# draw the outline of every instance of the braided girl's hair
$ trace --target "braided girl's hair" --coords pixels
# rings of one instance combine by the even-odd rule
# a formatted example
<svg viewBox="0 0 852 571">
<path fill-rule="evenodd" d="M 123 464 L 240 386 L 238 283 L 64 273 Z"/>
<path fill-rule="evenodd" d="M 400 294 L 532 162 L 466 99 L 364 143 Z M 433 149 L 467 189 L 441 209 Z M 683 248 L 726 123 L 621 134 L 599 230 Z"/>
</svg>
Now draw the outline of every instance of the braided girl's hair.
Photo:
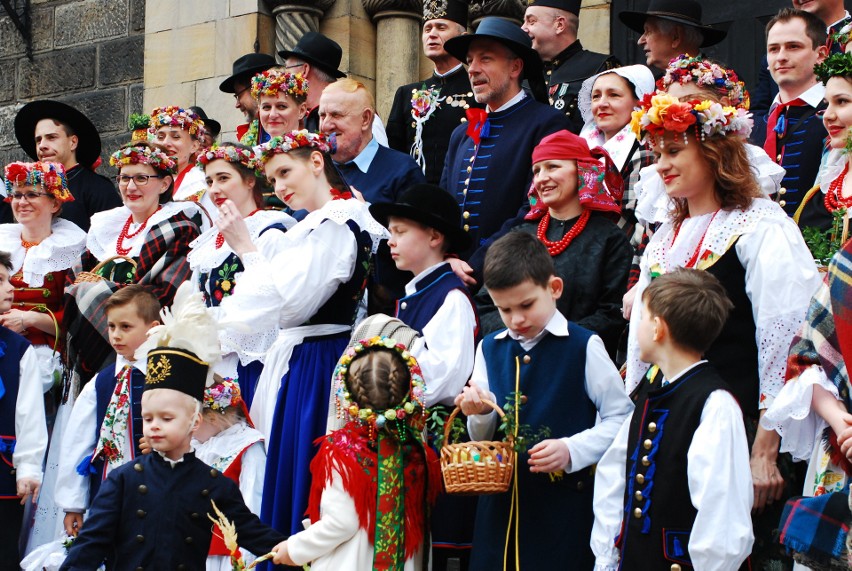
<svg viewBox="0 0 852 571">
<path fill-rule="evenodd" d="M 348 383 L 351 402 L 355 403 L 362 408 L 369 408 L 375 410 L 383 410 L 395 407 L 402 403 L 408 394 L 410 388 L 411 378 L 409 370 L 405 363 L 395 350 L 377 348 L 365 352 L 353 360 L 349 368 Z"/>
</svg>

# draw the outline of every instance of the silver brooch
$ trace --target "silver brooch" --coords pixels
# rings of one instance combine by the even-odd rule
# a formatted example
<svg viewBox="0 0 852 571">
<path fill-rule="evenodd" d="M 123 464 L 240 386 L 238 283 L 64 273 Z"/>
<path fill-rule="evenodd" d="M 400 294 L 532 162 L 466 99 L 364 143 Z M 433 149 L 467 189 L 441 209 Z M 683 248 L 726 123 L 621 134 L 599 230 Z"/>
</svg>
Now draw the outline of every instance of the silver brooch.
<svg viewBox="0 0 852 571">
<path fill-rule="evenodd" d="M 427 0 L 424 4 L 424 20 L 438 19 L 446 16 L 448 8 L 448 0 Z"/>
</svg>

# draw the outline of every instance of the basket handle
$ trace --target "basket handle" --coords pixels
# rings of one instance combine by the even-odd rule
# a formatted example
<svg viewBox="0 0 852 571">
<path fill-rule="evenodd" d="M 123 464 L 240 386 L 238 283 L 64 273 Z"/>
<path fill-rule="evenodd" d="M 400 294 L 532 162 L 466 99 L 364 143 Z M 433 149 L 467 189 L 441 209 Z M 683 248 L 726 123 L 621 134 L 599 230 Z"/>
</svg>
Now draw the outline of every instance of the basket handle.
<svg viewBox="0 0 852 571">
<path fill-rule="evenodd" d="M 460 411 L 460 407 L 456 406 L 445 422 L 444 431 L 444 437 L 443 441 L 445 446 L 448 443 L 449 433 L 454 420 Z M 491 407 L 499 416 L 502 419 L 505 415 L 504 411 L 495 403 L 488 399 L 482 399 L 483 403 Z"/>
<path fill-rule="evenodd" d="M 134 270 L 138 267 L 136 261 L 132 257 L 120 256 L 116 256 L 109 257 L 104 260 L 100 262 L 90 270 L 90 274 L 91 273 L 95 274 L 109 263 L 115 260 L 121 259 L 126 261 L 130 263 Z"/>
</svg>

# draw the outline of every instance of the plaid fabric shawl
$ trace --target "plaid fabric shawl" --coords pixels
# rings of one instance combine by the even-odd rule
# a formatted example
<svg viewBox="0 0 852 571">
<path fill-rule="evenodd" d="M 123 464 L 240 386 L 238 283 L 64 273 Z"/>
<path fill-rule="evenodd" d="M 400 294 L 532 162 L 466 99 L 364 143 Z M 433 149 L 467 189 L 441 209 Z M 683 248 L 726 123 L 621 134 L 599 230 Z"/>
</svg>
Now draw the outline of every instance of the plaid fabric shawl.
<svg viewBox="0 0 852 571">
<path fill-rule="evenodd" d="M 813 497 L 799 497 L 788 500 L 782 514 L 780 532 L 780 541 L 788 550 L 804 556 L 811 564 L 824 568 L 830 566 L 833 560 L 841 560 L 849 527 L 850 512 L 847 499 L 848 487 L 844 491 Z"/>
<path fill-rule="evenodd" d="M 106 280 L 74 284 L 75 275 L 81 271 L 90 271 L 99 261 L 87 250 L 69 272 L 69 281 L 66 289 L 64 325 L 68 334 L 68 359 L 83 379 L 88 379 L 103 367 L 112 353 L 108 340 L 107 321 L 104 309 L 105 302 L 113 293 L 126 284 Z M 146 242 L 136 260 L 138 264 L 133 282 L 149 287 L 164 307 L 171 305 L 178 286 L 192 277 L 187 257 L 190 250 L 189 244 L 201 234 L 195 221 L 181 211 L 174 216 L 155 225 L 148 232 Z"/>
<path fill-rule="evenodd" d="M 845 245 L 833 258 L 829 265 L 828 280 L 828 285 L 831 295 L 831 306 L 834 317 L 835 327 L 837 335 L 837 346 L 844 357 L 848 360 L 852 354 L 852 241 L 848 241 Z M 848 385 L 848 373 L 846 379 Z"/>
</svg>

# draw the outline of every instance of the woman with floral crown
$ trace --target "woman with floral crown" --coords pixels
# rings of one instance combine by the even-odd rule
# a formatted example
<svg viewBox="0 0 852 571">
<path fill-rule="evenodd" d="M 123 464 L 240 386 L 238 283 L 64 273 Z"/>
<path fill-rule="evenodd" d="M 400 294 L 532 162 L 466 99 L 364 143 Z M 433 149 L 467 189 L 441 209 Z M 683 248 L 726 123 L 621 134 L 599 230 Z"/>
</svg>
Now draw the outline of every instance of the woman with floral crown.
<svg viewBox="0 0 852 571">
<path fill-rule="evenodd" d="M 200 203 L 208 215 L 203 222 L 202 230 L 206 230 L 217 215 L 217 210 L 207 193 L 207 187 L 203 170 L 197 167 L 196 159 L 202 149 L 201 141 L 206 130 L 202 119 L 193 111 L 176 106 L 157 107 L 151 111 L 149 133 L 154 142 L 164 147 L 167 153 L 176 163 L 172 196 L 173 200 L 186 200 Z"/>
<path fill-rule="evenodd" d="M 251 80 L 251 92 L 258 104 L 258 132 L 248 131 L 240 143 L 252 146 L 267 142 L 270 138 L 283 135 L 291 131 L 300 129 L 307 111 L 306 103 L 309 85 L 307 80 L 300 74 L 291 74 L 279 68 L 273 68 L 257 74 Z"/>
<path fill-rule="evenodd" d="M 200 235 L 199 224 L 203 216 L 197 203 L 171 200 L 176 164 L 163 147 L 145 142 L 125 144 L 110 157 L 110 165 L 118 168 L 117 182 L 124 206 L 95 214 L 86 241 L 86 249 L 71 270 L 66 290 L 64 322 L 69 334 L 68 359 L 85 382 L 101 369 L 112 357 L 103 305 L 112 293 L 127 284 L 136 283 L 149 287 L 164 307 L 171 305 L 178 286 L 191 277 L 191 271 L 187 259 L 190 243 Z M 96 276 L 91 275 L 96 266 L 100 266 Z"/>
<path fill-rule="evenodd" d="M 364 289 L 371 259 L 380 240 L 389 237 L 384 229 L 371 217 L 365 204 L 355 199 L 331 161 L 335 139 L 302 130 L 274 138 L 259 148 L 259 160 L 278 197 L 292 210 L 307 210 L 309 214 L 286 233 L 283 248 L 272 258 L 263 255 L 251 238 L 244 219 L 231 200 L 224 202 L 217 225 L 224 238 L 245 266 L 237 291 L 221 303 L 221 325 L 228 327 L 247 322 L 256 328 L 277 326 L 282 330 L 269 351 L 256 390 L 250 415 L 267 440 L 268 457 L 261 518 L 286 534 L 302 530 L 302 517 L 307 507 L 310 482 L 309 466 L 315 439 L 326 433 L 331 373 L 346 344 Z"/>
<path fill-rule="evenodd" d="M 684 101 L 660 92 L 643 100 L 642 109 L 634 113 L 633 129 L 637 136 L 652 147 L 657 157 L 657 170 L 674 207 L 646 248 L 636 289 L 639 297 L 654 277 L 682 266 L 712 272 L 722 283 L 735 306 L 722 331 L 705 356 L 727 382 L 742 407 L 751 449 L 751 469 L 754 481 L 755 537 L 752 566 L 760 569 L 768 560 L 783 566 L 784 552 L 771 536 L 780 516 L 779 500 L 790 495 L 794 484 L 781 475 L 788 462 L 778 455 L 778 435 L 759 426 L 758 421 L 783 386 L 787 352 L 793 336 L 805 318 L 808 303 L 820 280 L 815 264 L 796 226 L 777 204 L 763 197 L 745 150 L 745 140 L 751 128 L 751 118 L 745 109 L 725 106 L 709 100 L 692 99 Z M 626 388 L 632 392 L 640 382 L 658 382 L 659 372 L 640 360 L 636 336 L 642 308 L 635 304 L 632 311 L 627 365 Z"/>
<path fill-rule="evenodd" d="M 14 162 L 5 167 L 3 196 L 10 204 L 16 223 L 0 224 L 0 245 L 11 254 L 10 284 L 14 287 L 12 309 L 0 316 L 0 325 L 24 336 L 33 345 L 41 366 L 42 389 L 47 393 L 62 373 L 61 357 L 65 346 L 61 328 L 63 311 L 63 294 L 68 270 L 84 250 L 86 234 L 74 224 L 59 217 L 63 204 L 74 199 L 69 190 L 63 166 L 59 163 L 34 163 Z M 58 446 L 50 446 L 42 490 L 48 492 L 40 497 L 29 544 L 29 550 L 53 540 L 62 528 L 63 513 L 54 505 L 52 496 L 59 456 Z M 56 408 L 62 394 L 49 393 L 47 404 L 51 415 L 61 412 L 54 424 L 54 441 L 59 442 L 69 407 Z"/>
<path fill-rule="evenodd" d="M 243 145 L 229 143 L 200 152 L 198 166 L 205 174 L 211 200 L 220 209 L 229 199 L 243 217 L 251 239 L 263 255 L 271 259 L 284 245 L 284 233 L 297 222 L 292 217 L 282 212 L 263 209 L 263 192 L 266 187 L 265 180 L 257 172 L 257 163 L 253 150 Z M 216 228 L 211 228 L 190 244 L 191 250 L 187 258 L 193 273 L 192 281 L 202 293 L 206 304 L 214 313 L 218 313 L 221 301 L 236 291 L 238 279 L 244 270 L 243 263 L 226 242 L 222 233 Z M 264 329 L 253 328 L 241 333 L 233 330 L 221 331 L 220 336 L 224 355 L 216 371 L 224 378 L 237 378 L 245 402 L 251 407 L 254 388 L 263 366 L 262 361 L 278 334 L 277 325 Z"/>
</svg>

